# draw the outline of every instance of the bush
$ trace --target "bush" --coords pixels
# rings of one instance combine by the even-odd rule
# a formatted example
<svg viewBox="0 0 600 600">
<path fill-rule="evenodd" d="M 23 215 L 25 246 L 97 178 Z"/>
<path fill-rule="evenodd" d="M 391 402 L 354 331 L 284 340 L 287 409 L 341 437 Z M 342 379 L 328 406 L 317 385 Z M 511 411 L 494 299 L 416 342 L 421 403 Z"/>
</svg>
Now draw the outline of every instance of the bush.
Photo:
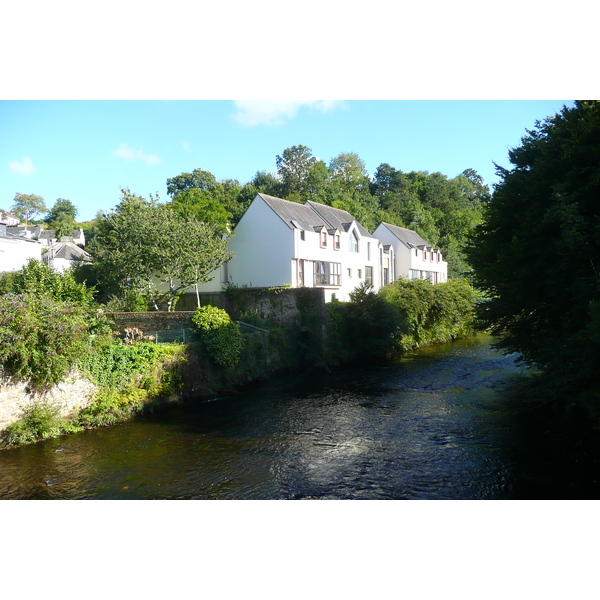
<svg viewBox="0 0 600 600">
<path fill-rule="evenodd" d="M 64 419 L 60 418 L 58 408 L 45 404 L 36 404 L 25 411 L 24 416 L 16 422 L 8 426 L 2 433 L 2 441 L 4 445 L 9 447 L 36 442 L 40 440 L 56 437 L 63 434 L 76 432 L 84 429 L 80 426 L 68 422 Z"/>
<path fill-rule="evenodd" d="M 10 377 L 16 380 L 28 380 L 32 386 L 38 389 L 45 389 L 61 381 L 87 348 L 88 330 L 84 317 L 85 311 L 75 305 L 54 300 L 47 295 L 37 297 L 27 294 L 6 294 L 0 298 L 0 361 Z"/>
<path fill-rule="evenodd" d="M 200 340 L 202 347 L 215 362 L 222 366 L 233 366 L 238 363 L 242 346 L 242 337 L 238 327 L 231 319 L 225 310 L 208 305 L 196 309 L 192 317 L 192 328 Z"/>
<path fill-rule="evenodd" d="M 422 346 L 452 340 L 472 332 L 474 326 L 475 310 L 475 293 L 466 280 L 456 279 L 434 285 L 427 280 L 415 279 L 416 280 L 399 279 L 381 289 L 379 295 L 399 310 L 403 317 L 396 343 L 402 351 L 415 349 Z"/>
<path fill-rule="evenodd" d="M 371 286 L 364 284 L 350 294 L 350 302 L 342 302 L 335 300 L 327 305 L 329 312 L 332 334 L 332 354 L 340 363 L 358 359 L 369 360 L 384 357 L 394 350 L 394 336 L 402 322 L 402 316 L 395 306 L 387 302 L 384 298 L 373 292 Z"/>
<path fill-rule="evenodd" d="M 160 360 L 174 355 L 178 349 L 178 345 L 161 345 L 145 341 L 129 344 L 125 344 L 122 340 L 108 336 L 102 336 L 93 340 L 90 352 L 77 363 L 84 375 L 101 388 L 112 390 L 124 387 L 131 383 L 135 375 L 145 373 L 151 370 Z"/>
</svg>

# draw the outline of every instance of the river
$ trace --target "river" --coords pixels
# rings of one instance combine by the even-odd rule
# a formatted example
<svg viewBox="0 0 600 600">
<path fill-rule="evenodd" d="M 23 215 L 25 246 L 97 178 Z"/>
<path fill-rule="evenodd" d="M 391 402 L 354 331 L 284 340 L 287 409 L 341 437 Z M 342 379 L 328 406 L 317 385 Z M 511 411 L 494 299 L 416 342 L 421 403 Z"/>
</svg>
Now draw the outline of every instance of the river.
<svg viewBox="0 0 600 600">
<path fill-rule="evenodd" d="M 515 356 L 505 356 L 492 350 L 490 337 L 483 334 L 469 339 L 422 349 L 390 364 L 316 374 L 279 376 L 229 397 L 168 407 L 124 423 L 0 452 L 0 499 L 571 499 L 600 497 L 598 466 L 600 436 L 577 405 L 554 405 L 510 395 L 511 384 L 528 373 L 515 362 Z"/>
</svg>

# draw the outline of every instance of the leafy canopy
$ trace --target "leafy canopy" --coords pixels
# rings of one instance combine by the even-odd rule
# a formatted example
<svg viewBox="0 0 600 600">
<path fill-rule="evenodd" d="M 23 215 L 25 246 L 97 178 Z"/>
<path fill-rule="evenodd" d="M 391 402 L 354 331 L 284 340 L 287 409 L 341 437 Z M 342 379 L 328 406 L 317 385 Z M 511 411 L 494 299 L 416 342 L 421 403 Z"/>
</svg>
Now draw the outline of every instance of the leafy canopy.
<svg viewBox="0 0 600 600">
<path fill-rule="evenodd" d="M 17 193 L 14 198 L 11 210 L 16 215 L 25 220 L 27 225 L 29 221 L 39 214 L 43 213 L 47 210 L 44 198 L 35 194 L 27 194 Z"/>
<path fill-rule="evenodd" d="M 595 378 L 600 354 L 600 213 L 600 102 L 586 101 L 564 109 L 558 114 L 539 123 L 522 138 L 521 145 L 508 153 L 512 168 L 496 167 L 501 180 L 486 211 L 485 222 L 478 227 L 467 254 L 476 271 L 476 282 L 491 298 L 485 305 L 484 317 L 495 333 L 503 336 L 500 347 L 521 353 L 526 362 L 545 369 L 547 377 L 563 385 L 583 384 Z"/>
<path fill-rule="evenodd" d="M 99 221 L 94 239 L 88 248 L 94 259 L 94 267 L 97 279 L 103 280 L 119 294 L 124 295 L 133 289 L 143 293 L 156 310 L 163 308 L 173 310 L 178 295 L 193 284 L 211 280 L 217 268 L 233 256 L 226 248 L 226 242 L 211 225 L 194 221 L 187 221 L 169 206 L 160 204 L 152 197 L 148 200 L 130 193 L 128 189 L 122 189 L 122 200 L 113 212 L 103 215 Z"/>
</svg>

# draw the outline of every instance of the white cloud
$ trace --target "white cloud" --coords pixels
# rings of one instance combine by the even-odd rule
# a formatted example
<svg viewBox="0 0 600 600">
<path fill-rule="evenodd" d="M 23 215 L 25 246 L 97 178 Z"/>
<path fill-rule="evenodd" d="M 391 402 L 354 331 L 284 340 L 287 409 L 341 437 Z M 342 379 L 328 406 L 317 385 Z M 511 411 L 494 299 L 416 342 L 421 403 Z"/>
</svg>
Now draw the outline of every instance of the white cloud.
<svg viewBox="0 0 600 600">
<path fill-rule="evenodd" d="M 30 158 L 25 156 L 21 161 L 15 160 L 10 162 L 9 165 L 11 171 L 21 174 L 25 175 L 29 175 L 33 174 L 36 170 Z"/>
<path fill-rule="evenodd" d="M 275 126 L 283 123 L 287 120 L 294 118 L 298 112 L 303 106 L 321 112 L 327 112 L 331 110 L 345 106 L 345 102 L 332 100 L 273 100 L 269 101 L 255 100 L 247 100 L 245 101 L 235 101 L 234 104 L 237 110 L 233 117 L 237 122 L 244 126 L 251 127 L 259 125 Z"/>
<path fill-rule="evenodd" d="M 138 149 L 130 148 L 126 143 L 121 143 L 118 148 L 112 151 L 112 155 L 116 157 L 121 158 L 128 161 L 141 160 L 150 165 L 159 164 L 161 163 L 161 158 L 154 154 L 147 154 L 142 148 Z"/>
</svg>

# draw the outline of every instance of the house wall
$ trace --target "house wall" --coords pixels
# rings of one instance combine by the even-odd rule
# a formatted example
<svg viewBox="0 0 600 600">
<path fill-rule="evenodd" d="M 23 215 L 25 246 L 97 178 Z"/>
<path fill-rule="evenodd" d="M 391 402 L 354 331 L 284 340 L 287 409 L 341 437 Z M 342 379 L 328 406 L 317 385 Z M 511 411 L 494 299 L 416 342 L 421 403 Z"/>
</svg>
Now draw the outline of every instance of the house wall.
<svg viewBox="0 0 600 600">
<path fill-rule="evenodd" d="M 427 260 L 423 260 L 423 254 L 422 250 L 406 247 L 384 224 L 380 224 L 373 234 L 385 244 L 391 244 L 395 251 L 396 259 L 395 278 L 405 277 L 409 278 L 411 270 L 415 270 L 427 272 L 434 272 L 438 273 L 438 282 L 447 281 L 447 262 L 442 260 L 439 262 L 430 260 L 430 252 L 427 253 Z"/>
<path fill-rule="evenodd" d="M 235 234 L 229 239 L 229 249 L 236 254 L 228 266 L 229 277 L 237 286 L 244 285 L 251 287 L 270 287 L 284 285 L 293 285 L 292 276 L 292 259 L 294 255 L 294 230 L 290 229 L 262 199 L 256 197 L 234 230 Z"/>
<path fill-rule="evenodd" d="M 340 250 L 335 250 L 333 235 L 327 235 L 327 247 L 321 247 L 321 240 L 319 232 L 304 231 L 305 240 L 301 240 L 301 230 L 294 230 L 295 252 L 297 259 L 293 261 L 293 267 L 292 286 L 298 286 L 297 272 L 298 268 L 297 260 L 304 260 L 304 285 L 311 288 L 314 284 L 314 261 L 321 261 L 337 263 L 341 263 L 341 287 L 325 287 L 325 298 L 328 303 L 334 295 L 338 300 L 345 301 L 349 300 L 349 295 L 354 289 L 365 281 L 366 275 L 366 267 L 370 266 L 373 270 L 373 285 L 376 291 L 381 287 L 381 275 L 379 265 L 379 251 L 380 245 L 377 239 L 359 237 L 358 252 L 351 252 L 349 248 L 350 238 L 355 229 L 355 225 L 347 232 L 340 232 Z"/>
<path fill-rule="evenodd" d="M 28 261 L 31 258 L 41 261 L 41 253 L 42 247 L 39 243 L 0 235 L 0 272 L 9 271 L 16 271 L 22 268 Z"/>
</svg>

